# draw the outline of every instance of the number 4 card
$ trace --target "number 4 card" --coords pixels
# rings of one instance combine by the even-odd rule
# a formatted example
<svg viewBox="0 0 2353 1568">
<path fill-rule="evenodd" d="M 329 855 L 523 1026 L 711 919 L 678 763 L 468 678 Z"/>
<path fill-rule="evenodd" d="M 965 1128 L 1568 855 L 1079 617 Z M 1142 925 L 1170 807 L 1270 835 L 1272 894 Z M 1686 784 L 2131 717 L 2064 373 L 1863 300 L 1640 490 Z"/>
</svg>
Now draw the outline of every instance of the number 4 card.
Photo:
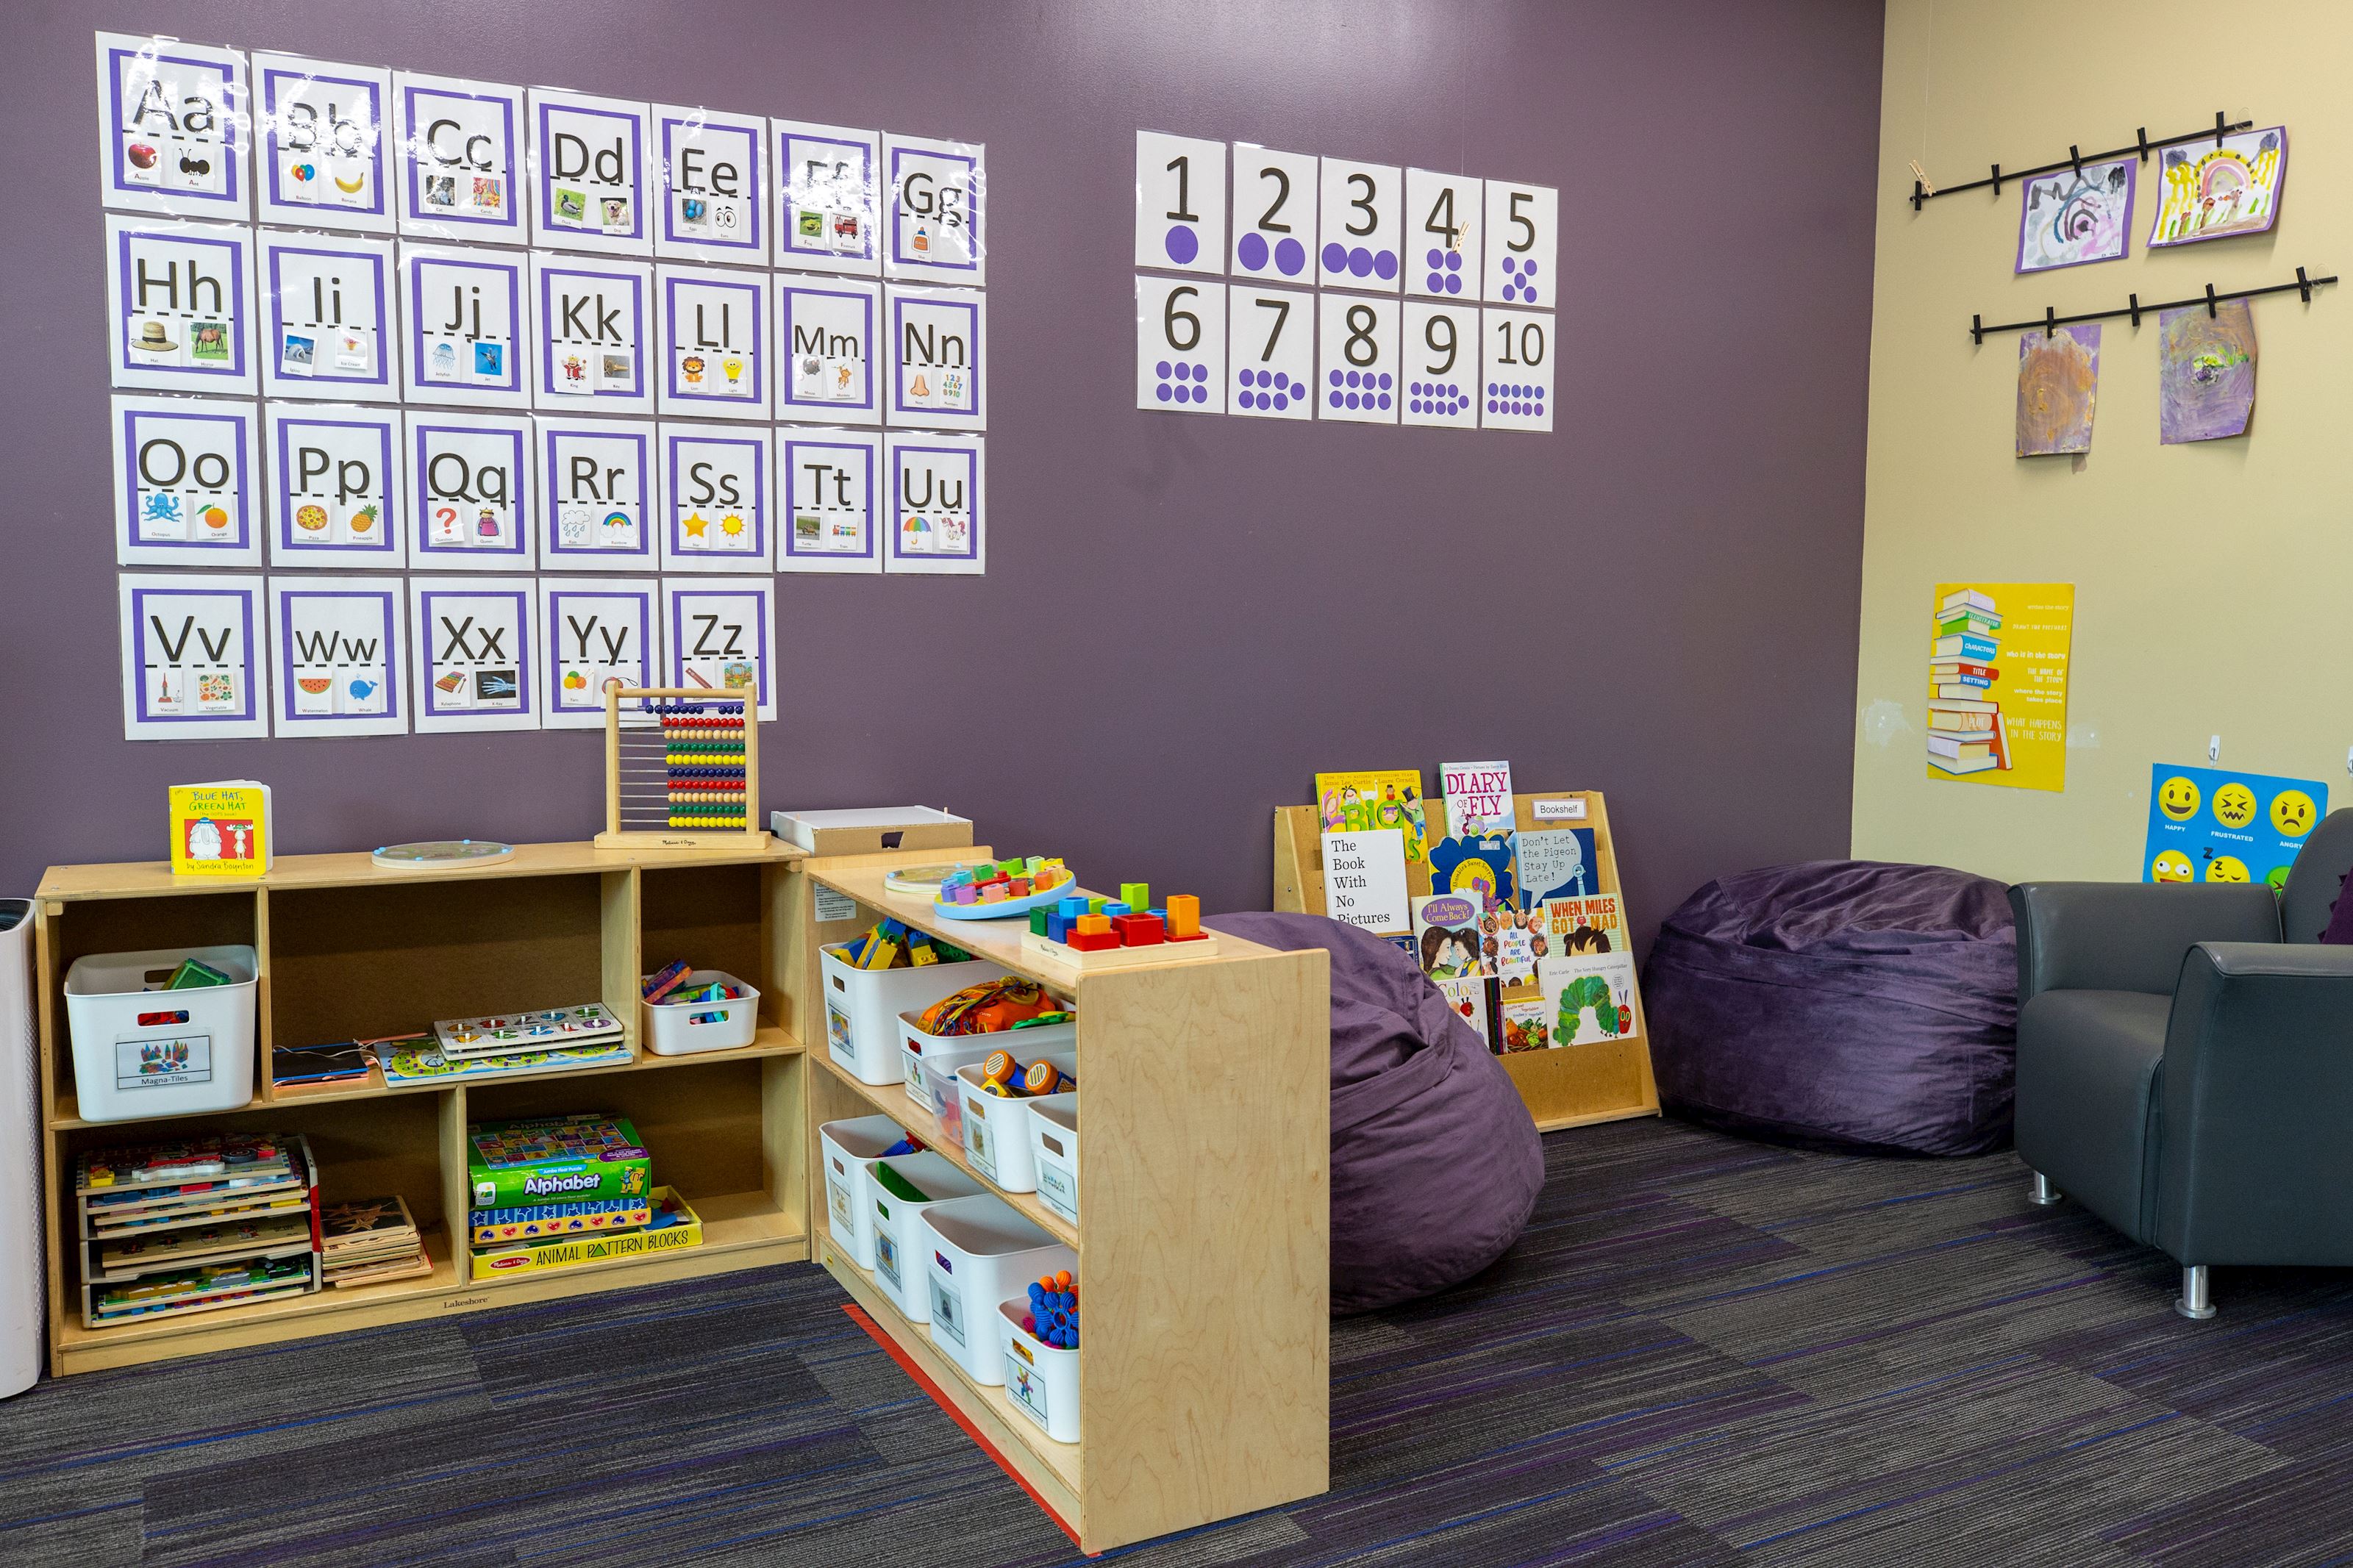
<svg viewBox="0 0 2353 1568">
<path fill-rule="evenodd" d="M 1482 203 L 1482 181 L 1475 178 L 1409 168 L 1406 174 L 1408 231 L 1405 243 L 1407 293 L 1442 298 L 1480 299 Z"/>
<path fill-rule="evenodd" d="M 1140 409 L 1208 414 L 1225 413 L 1226 286 L 1222 283 L 1199 283 L 1179 279 L 1139 276 L 1135 279 L 1137 319 L 1137 405 Z"/>
</svg>

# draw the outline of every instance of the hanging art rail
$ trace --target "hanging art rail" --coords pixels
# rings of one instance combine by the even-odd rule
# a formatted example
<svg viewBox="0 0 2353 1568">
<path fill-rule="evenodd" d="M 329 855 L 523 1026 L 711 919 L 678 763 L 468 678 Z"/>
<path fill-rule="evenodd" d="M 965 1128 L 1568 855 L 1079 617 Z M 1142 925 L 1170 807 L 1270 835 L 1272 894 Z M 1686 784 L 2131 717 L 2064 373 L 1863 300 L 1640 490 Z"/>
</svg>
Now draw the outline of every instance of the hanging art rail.
<svg viewBox="0 0 2353 1568">
<path fill-rule="evenodd" d="M 2108 162 L 2135 153 L 2145 164 L 2154 150 L 2201 141 L 2211 135 L 2219 148 L 2226 136 L 2253 128 L 2253 120 L 2231 122 L 2225 113 L 2217 111 L 2212 128 L 2155 140 L 2148 138 L 2145 127 L 2137 129 L 2136 142 L 2105 152 L 2084 154 L 2073 144 L 2069 149 L 2069 157 L 2032 168 L 2006 172 L 1999 163 L 1991 164 L 1989 176 L 1960 184 L 1938 188 L 1928 182 L 1915 162 L 1915 181 L 1910 200 L 1916 213 L 1926 200 L 1989 186 L 1998 197 L 2004 184 L 2073 168 L 2080 176 L 2083 163 Z"/>
<path fill-rule="evenodd" d="M 2309 304 L 2314 288 L 2338 283 L 2337 275 L 2316 278 L 2308 277 L 2305 268 L 2297 267 L 2295 281 L 2260 288 L 2218 292 L 2210 282 L 2201 296 L 2145 305 L 2135 292 L 2125 308 L 2063 316 L 2048 306 L 2042 318 L 1996 325 L 1983 324 L 1981 315 L 1973 314 L 1969 331 L 1973 343 L 1981 347 L 1985 335 L 2042 328 L 2048 337 L 2057 326 L 2126 317 L 2137 328 L 2144 314 L 2203 304 L 2212 316 L 2219 303 L 2226 300 L 2253 298 L 2295 290 Z"/>
</svg>

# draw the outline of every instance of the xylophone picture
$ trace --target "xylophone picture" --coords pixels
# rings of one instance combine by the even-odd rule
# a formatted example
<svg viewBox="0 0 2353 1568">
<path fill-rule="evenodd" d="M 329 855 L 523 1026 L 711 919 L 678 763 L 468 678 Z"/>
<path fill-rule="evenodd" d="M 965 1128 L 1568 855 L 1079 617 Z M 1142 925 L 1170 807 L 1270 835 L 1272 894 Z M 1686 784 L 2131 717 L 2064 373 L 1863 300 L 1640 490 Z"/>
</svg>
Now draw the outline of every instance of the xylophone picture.
<svg viewBox="0 0 2353 1568">
<path fill-rule="evenodd" d="M 768 837 L 759 823 L 756 697 L 751 693 L 703 689 L 637 689 L 612 687 L 606 691 L 607 825 L 595 841 L 600 847 L 680 848 L 739 846 Z"/>
</svg>

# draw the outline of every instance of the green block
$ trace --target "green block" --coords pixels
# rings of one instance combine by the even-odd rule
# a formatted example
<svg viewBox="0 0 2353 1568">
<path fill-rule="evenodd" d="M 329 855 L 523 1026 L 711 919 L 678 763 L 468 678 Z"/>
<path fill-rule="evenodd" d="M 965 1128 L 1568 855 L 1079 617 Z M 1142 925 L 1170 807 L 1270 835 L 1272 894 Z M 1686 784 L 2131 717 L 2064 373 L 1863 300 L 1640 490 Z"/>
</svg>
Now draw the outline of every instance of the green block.
<svg viewBox="0 0 2353 1568">
<path fill-rule="evenodd" d="M 1131 911 L 1143 912 L 1151 907 L 1148 884 L 1141 882 L 1122 883 L 1119 901 L 1126 904 Z"/>
<path fill-rule="evenodd" d="M 1100 896 L 1090 896 L 1088 900 L 1089 904 L 1089 913 L 1093 914 L 1102 914 L 1108 900 Z"/>
<path fill-rule="evenodd" d="M 1042 937 L 1048 934 L 1048 921 L 1050 911 L 1048 906 L 1041 906 L 1031 909 L 1029 912 L 1030 932 Z"/>
</svg>

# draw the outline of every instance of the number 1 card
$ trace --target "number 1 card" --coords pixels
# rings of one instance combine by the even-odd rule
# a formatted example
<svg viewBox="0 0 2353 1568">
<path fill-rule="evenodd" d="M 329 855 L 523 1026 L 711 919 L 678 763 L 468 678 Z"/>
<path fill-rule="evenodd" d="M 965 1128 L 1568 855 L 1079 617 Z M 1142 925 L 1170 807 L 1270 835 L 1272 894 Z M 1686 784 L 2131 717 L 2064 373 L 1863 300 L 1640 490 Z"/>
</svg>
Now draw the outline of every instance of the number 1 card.
<svg viewBox="0 0 2353 1568">
<path fill-rule="evenodd" d="M 1227 157 L 1225 142 L 1138 130 L 1136 142 L 1135 263 L 1138 267 L 1218 275 L 1225 261 Z"/>
</svg>

